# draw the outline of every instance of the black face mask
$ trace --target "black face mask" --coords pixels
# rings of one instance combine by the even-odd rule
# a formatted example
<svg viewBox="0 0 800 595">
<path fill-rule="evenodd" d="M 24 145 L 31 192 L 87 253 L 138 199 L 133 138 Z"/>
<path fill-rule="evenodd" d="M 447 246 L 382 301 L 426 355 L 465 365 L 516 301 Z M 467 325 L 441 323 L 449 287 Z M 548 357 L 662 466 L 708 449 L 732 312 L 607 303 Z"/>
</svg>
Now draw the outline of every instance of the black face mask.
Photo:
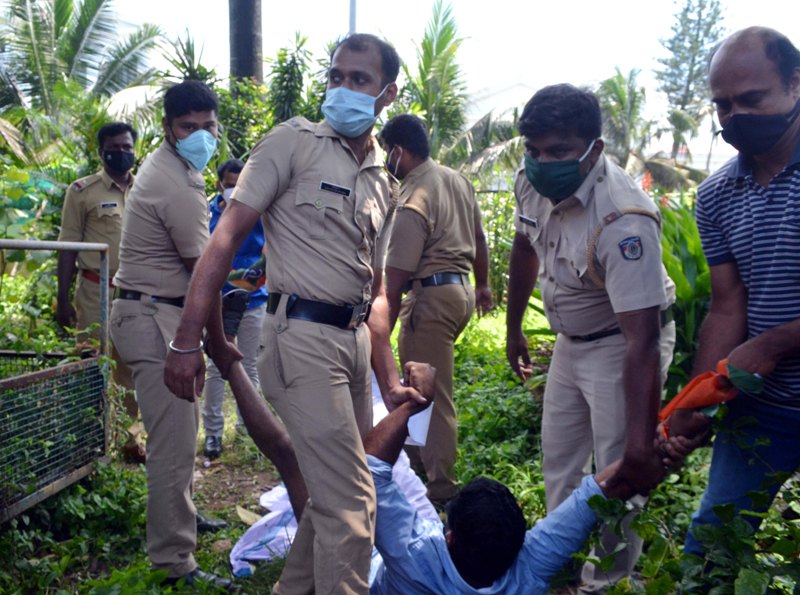
<svg viewBox="0 0 800 595">
<path fill-rule="evenodd" d="M 723 139 L 733 146 L 743 154 L 748 156 L 764 154 L 771 150 L 786 132 L 800 113 L 800 99 L 788 114 L 763 115 L 749 114 L 736 114 L 732 116 L 721 132 Z"/>
<path fill-rule="evenodd" d="M 102 157 L 104 162 L 108 167 L 108 168 L 117 173 L 124 173 L 130 170 L 133 166 L 135 161 L 135 157 L 134 153 L 120 150 L 114 151 L 102 151 Z"/>
</svg>

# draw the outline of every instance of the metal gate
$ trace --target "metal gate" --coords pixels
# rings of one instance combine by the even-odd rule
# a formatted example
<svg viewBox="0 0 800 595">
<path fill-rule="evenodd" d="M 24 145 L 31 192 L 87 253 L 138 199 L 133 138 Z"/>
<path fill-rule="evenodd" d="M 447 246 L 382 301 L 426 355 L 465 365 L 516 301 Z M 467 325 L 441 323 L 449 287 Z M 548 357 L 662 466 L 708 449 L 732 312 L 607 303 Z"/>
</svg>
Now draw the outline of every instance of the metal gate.
<svg viewBox="0 0 800 595">
<path fill-rule="evenodd" d="M 104 244 L 0 240 L 0 249 L 101 251 L 100 299 L 101 305 L 101 354 L 78 361 L 66 361 L 65 354 L 40 354 L 32 352 L 0 352 L 0 524 L 89 474 L 95 462 L 106 453 L 108 444 L 108 410 L 106 392 L 108 369 L 108 246 Z"/>
</svg>

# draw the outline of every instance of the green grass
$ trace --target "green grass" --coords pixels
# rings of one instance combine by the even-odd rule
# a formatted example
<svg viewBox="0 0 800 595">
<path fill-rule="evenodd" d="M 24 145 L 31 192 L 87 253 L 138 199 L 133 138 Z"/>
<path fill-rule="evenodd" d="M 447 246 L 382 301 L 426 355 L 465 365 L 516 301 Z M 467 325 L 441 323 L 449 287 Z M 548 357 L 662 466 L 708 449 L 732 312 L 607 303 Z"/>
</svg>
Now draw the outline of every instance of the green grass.
<svg viewBox="0 0 800 595">
<path fill-rule="evenodd" d="M 115 463 L 102 467 L 94 476 L 54 497 L 0 528 L 0 592 L 157 593 L 163 575 L 151 572 L 144 548 L 146 483 L 143 470 Z M 545 514 L 540 448 L 541 401 L 552 336 L 532 334 L 531 351 L 537 373 L 524 387 L 513 375 L 505 359 L 505 314 L 500 312 L 470 323 L 456 346 L 456 403 L 459 419 L 459 458 L 455 472 L 462 484 L 481 474 L 506 483 L 518 499 L 530 524 Z M 703 572 L 702 561 L 680 559 L 680 550 L 692 510 L 696 509 L 705 486 L 709 460 L 708 448 L 694 453 L 681 470 L 669 476 L 653 494 L 637 524 L 645 540 L 645 552 L 638 568 L 644 578 L 644 586 L 618 585 L 608 592 L 672 593 L 678 583 L 717 593 L 791 593 L 800 574 L 800 524 L 795 519 L 800 513 L 800 489 L 790 485 L 755 536 L 735 522 L 707 536 L 722 562 L 713 575 Z M 230 497 L 236 479 L 255 482 L 257 472 L 266 478 L 273 472 L 271 464 L 259 453 L 250 439 L 238 436 L 234 430 L 235 415 L 232 399 L 226 399 L 225 451 L 214 468 L 219 472 L 205 474 L 194 497 L 198 507 L 230 522 L 221 533 L 200 535 L 196 556 L 202 569 L 227 574 L 229 549 L 248 527 L 237 518 L 235 504 L 259 512 L 258 503 L 248 495 Z M 283 563 L 258 564 L 253 578 L 237 581 L 244 593 L 267 593 L 279 575 Z M 531 309 L 524 328 L 546 326 L 540 315 Z M 200 451 L 204 437 L 201 429 L 197 445 Z"/>
</svg>

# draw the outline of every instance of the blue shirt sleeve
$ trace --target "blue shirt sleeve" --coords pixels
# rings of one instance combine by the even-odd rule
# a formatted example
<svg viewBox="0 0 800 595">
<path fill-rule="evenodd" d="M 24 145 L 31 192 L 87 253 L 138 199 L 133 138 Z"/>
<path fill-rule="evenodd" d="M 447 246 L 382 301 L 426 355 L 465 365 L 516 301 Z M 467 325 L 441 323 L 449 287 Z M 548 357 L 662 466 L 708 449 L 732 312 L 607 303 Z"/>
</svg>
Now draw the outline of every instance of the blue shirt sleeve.
<svg viewBox="0 0 800 595">
<path fill-rule="evenodd" d="M 392 479 L 392 467 L 388 463 L 368 454 L 367 459 L 372 473 L 376 491 L 377 503 L 375 545 L 388 566 L 395 566 L 402 561 L 410 558 L 409 551 L 413 543 L 428 536 L 436 524 L 419 517 L 416 510 L 400 491 L 397 485 Z"/>
<path fill-rule="evenodd" d="M 549 583 L 550 579 L 559 571 L 584 544 L 597 520 L 596 515 L 587 502 L 594 495 L 604 495 L 592 476 L 586 476 L 580 485 L 565 501 L 527 532 L 521 556 L 525 556 L 526 571 L 545 583 Z"/>
</svg>

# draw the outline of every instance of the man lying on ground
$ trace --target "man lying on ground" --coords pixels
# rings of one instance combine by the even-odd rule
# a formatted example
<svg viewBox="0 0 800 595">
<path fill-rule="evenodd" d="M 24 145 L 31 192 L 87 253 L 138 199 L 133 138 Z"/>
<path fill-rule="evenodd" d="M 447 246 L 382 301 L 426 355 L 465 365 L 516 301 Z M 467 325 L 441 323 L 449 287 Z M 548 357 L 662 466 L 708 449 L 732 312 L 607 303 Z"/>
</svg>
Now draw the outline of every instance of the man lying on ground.
<svg viewBox="0 0 800 595">
<path fill-rule="evenodd" d="M 614 463 L 594 476 L 588 476 L 563 504 L 527 532 L 523 514 L 511 492 L 501 483 L 485 478 L 477 478 L 463 488 L 448 507 L 447 526 L 420 517 L 392 479 L 392 467 L 397 460 L 406 437 L 408 419 L 426 407 L 408 401 L 389 414 L 365 437 L 364 445 L 375 484 L 378 504 L 375 544 L 384 561 L 370 587 L 371 594 L 381 594 L 546 593 L 551 579 L 582 546 L 597 522 L 597 517 L 587 502 L 593 495 L 627 500 L 636 493 L 629 484 L 608 482 L 620 462 Z M 231 367 L 229 379 L 246 425 L 258 447 L 273 461 L 284 479 L 295 514 L 298 518 L 307 495 L 286 433 L 249 382 L 239 362 Z M 671 439 L 660 444 L 665 468 L 677 465 L 700 441 L 683 436 L 674 426 Z M 431 396 L 435 371 L 430 365 L 410 362 L 405 367 L 405 384 L 416 387 L 427 399 Z"/>
<path fill-rule="evenodd" d="M 447 508 L 447 526 L 420 518 L 398 490 L 392 479 L 391 469 L 399 454 L 406 436 L 408 418 L 425 407 L 408 401 L 384 418 L 365 438 L 365 447 L 377 494 L 376 546 L 384 561 L 369 589 L 372 594 L 395 594 L 546 593 L 551 579 L 582 546 L 598 520 L 587 501 L 593 496 L 628 499 L 637 492 L 629 484 L 607 482 L 614 474 L 619 460 L 594 476 L 587 476 L 567 500 L 527 532 L 523 514 L 511 492 L 501 483 L 485 478 L 477 478 L 461 490 Z M 679 463 L 697 444 L 685 436 L 674 436 L 661 445 L 666 468 Z M 409 370 L 412 385 L 419 387 L 426 381 L 420 377 L 430 372 L 420 367 Z"/>
</svg>

